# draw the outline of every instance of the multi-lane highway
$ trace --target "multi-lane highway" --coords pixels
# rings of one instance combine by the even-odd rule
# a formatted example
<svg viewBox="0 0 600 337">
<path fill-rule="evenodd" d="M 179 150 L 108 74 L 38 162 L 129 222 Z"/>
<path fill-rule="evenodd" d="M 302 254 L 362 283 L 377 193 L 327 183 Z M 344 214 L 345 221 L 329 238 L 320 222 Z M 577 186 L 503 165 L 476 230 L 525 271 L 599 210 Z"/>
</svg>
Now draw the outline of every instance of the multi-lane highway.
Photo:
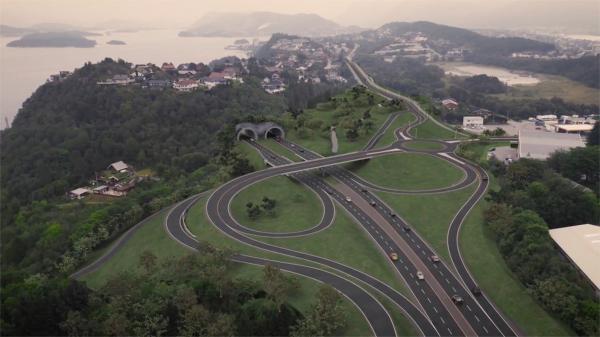
<svg viewBox="0 0 600 337">
<path fill-rule="evenodd" d="M 417 119 L 408 126 L 394 130 L 396 143 L 380 149 L 375 149 L 379 140 L 397 117 L 398 113 L 391 114 L 362 151 L 325 157 L 284 139 L 278 142 L 304 161 L 294 162 L 253 141 L 248 141 L 271 167 L 236 178 L 222 185 L 211 193 L 206 201 L 205 212 L 208 218 L 222 233 L 243 244 L 281 256 L 293 257 L 299 263 L 293 263 L 238 254 L 231 257 L 236 262 L 259 265 L 272 264 L 283 270 L 330 284 L 355 304 L 363 314 L 376 337 L 397 335 L 394 324 L 387 310 L 371 293 L 378 293 L 390 300 L 413 324 L 421 334 L 428 336 L 516 336 L 515 330 L 485 295 L 474 296 L 472 292 L 477 285 L 460 255 L 459 240 L 460 227 L 468 214 L 486 192 L 488 185 L 487 175 L 483 169 L 453 154 L 459 141 L 438 141 L 441 150 L 415 150 L 406 144 L 414 138 L 410 131 L 430 118 L 414 101 L 376 85 L 359 66 L 348 60 L 348 64 L 359 82 L 386 98 L 402 100 Z M 285 233 L 274 233 L 256 230 L 239 223 L 230 212 L 231 202 L 240 191 L 263 180 L 280 175 L 286 175 L 311 189 L 322 202 L 323 215 L 320 222 L 305 230 Z M 329 227 L 334 221 L 336 209 L 335 204 L 350 215 L 369 237 L 413 295 L 414 303 L 389 285 L 368 274 L 333 260 L 261 241 L 259 237 L 282 238 L 312 235 Z M 343 168 L 341 164 L 404 152 L 417 152 L 446 161 L 464 172 L 463 179 L 453 185 L 430 190 L 404 190 L 375 185 Z M 475 185 L 475 190 L 448 226 L 447 240 L 452 266 L 442 261 L 432 261 L 432 257 L 438 255 L 413 227 L 376 195 L 374 191 L 403 194 L 430 194 L 453 191 Z M 165 220 L 165 229 L 174 240 L 191 249 L 196 249 L 199 241 L 187 228 L 185 220 L 187 211 L 200 198 L 200 194 L 181 202 L 171 208 Z M 108 253 L 82 272 L 88 272 L 106 261 L 121 244 L 122 239 Z M 457 306 L 451 299 L 459 295 L 465 302 Z M 326 174 L 335 179 L 335 183 L 327 182 L 321 174 Z M 386 257 L 395 252 L 399 256 L 396 262 Z M 301 264 L 309 261 L 310 267 Z"/>
</svg>

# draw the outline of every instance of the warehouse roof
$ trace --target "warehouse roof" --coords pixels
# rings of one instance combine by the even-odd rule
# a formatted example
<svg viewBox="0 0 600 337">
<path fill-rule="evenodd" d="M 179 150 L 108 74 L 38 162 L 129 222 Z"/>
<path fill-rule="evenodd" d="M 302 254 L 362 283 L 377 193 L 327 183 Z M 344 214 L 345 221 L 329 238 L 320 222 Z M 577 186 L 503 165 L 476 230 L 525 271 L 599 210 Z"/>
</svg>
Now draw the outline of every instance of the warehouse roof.
<svg viewBox="0 0 600 337">
<path fill-rule="evenodd" d="M 565 150 L 576 147 L 584 147 L 584 142 L 578 134 L 557 133 L 522 129 L 519 132 L 519 158 L 546 159 L 554 152 L 558 150 Z"/>
<path fill-rule="evenodd" d="M 549 231 L 552 238 L 579 269 L 590 279 L 597 289 L 600 289 L 600 268 L 598 268 L 598 261 L 600 261 L 600 226 L 588 224 L 552 229 Z"/>
<path fill-rule="evenodd" d="M 558 131 L 563 130 L 561 131 L 570 132 L 581 132 L 590 131 L 593 129 L 593 125 L 589 124 L 560 124 L 555 126 L 557 130 Z"/>
</svg>

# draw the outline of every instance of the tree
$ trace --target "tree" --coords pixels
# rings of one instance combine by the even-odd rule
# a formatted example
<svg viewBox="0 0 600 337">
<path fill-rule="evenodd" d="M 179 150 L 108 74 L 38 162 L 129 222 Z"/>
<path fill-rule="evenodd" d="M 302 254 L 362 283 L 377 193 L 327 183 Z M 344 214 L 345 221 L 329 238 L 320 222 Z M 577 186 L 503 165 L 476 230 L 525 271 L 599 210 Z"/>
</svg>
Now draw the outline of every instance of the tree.
<svg viewBox="0 0 600 337">
<path fill-rule="evenodd" d="M 355 128 L 351 128 L 346 131 L 346 139 L 347 137 L 348 141 L 353 142 L 357 140 L 359 136 L 358 132 Z"/>
<path fill-rule="evenodd" d="M 246 210 L 247 214 L 250 219 L 255 220 L 259 217 L 262 212 L 260 206 L 258 205 L 254 205 L 254 204 L 250 202 L 246 204 Z"/>
<path fill-rule="evenodd" d="M 317 303 L 306 318 L 300 321 L 293 329 L 290 335 L 294 337 L 311 336 L 329 336 L 333 335 L 347 324 L 346 320 L 347 318 L 345 311 L 341 308 L 342 299 L 340 294 L 334 289 L 327 285 L 324 285 L 319 288 Z"/>
<path fill-rule="evenodd" d="M 140 255 L 139 260 L 139 265 L 143 267 L 146 272 L 147 273 L 151 273 L 154 269 L 156 267 L 157 259 L 156 255 L 155 255 L 151 252 L 147 250 L 146 250 Z"/>
<path fill-rule="evenodd" d="M 277 203 L 275 199 L 271 199 L 265 196 L 264 196 L 262 200 L 262 202 L 261 206 L 264 210 L 269 211 L 273 210 L 275 207 Z"/>
<path fill-rule="evenodd" d="M 298 284 L 296 280 L 287 277 L 277 268 L 269 264 L 267 264 L 264 269 L 263 276 L 263 284 L 268 298 L 274 302 L 279 311 L 292 291 L 298 287 Z"/>
</svg>

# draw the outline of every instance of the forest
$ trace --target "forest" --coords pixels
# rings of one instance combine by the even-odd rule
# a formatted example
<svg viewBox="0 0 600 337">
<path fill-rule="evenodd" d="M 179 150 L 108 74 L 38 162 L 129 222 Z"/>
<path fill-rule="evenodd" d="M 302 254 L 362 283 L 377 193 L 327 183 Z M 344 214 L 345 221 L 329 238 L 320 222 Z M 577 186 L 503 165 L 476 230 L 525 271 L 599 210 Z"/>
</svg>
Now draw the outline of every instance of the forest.
<svg viewBox="0 0 600 337">
<path fill-rule="evenodd" d="M 509 267 L 541 305 L 575 330 L 580 335 L 591 336 L 599 334 L 597 319 L 600 308 L 591 285 L 558 251 L 549 235 L 548 229 L 591 223 L 597 224 L 600 214 L 600 205 L 598 199 L 598 188 L 600 180 L 598 174 L 600 146 L 596 145 L 589 145 L 584 148 L 579 148 L 554 153 L 547 161 L 521 159 L 508 166 L 493 160 L 490 164 L 490 170 L 499 180 L 500 190 L 491 192 L 491 205 L 485 212 L 485 223 L 495 238 L 500 251 Z M 574 179 L 568 181 L 565 177 Z"/>
<path fill-rule="evenodd" d="M 218 250 L 207 244 L 200 244 L 198 252 L 175 258 L 160 260 L 150 252 L 146 251 L 139 257 L 139 272 L 124 272 L 108 280 L 104 286 L 97 290 L 88 289 L 85 284 L 75 280 L 64 278 L 49 278 L 40 274 L 30 276 L 23 283 L 13 284 L 2 290 L 2 335 L 29 335 L 42 336 L 57 335 L 80 336 L 237 336 L 242 335 L 261 336 L 331 336 L 346 325 L 346 313 L 340 306 L 343 297 L 335 290 L 326 285 L 322 285 L 315 297 L 313 307 L 306 312 L 301 312 L 286 301 L 298 288 L 298 280 L 269 265 L 264 268 L 262 279 L 258 281 L 232 277 L 231 252 Z"/>
</svg>

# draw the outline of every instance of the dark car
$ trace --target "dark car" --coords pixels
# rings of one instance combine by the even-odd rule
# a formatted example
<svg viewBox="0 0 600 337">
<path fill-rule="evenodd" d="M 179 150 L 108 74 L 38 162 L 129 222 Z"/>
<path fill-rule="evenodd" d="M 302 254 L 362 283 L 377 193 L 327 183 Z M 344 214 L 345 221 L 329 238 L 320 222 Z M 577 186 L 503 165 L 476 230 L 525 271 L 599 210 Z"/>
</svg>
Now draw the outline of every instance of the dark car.
<svg viewBox="0 0 600 337">
<path fill-rule="evenodd" d="M 472 293 L 476 296 L 480 296 L 482 294 L 481 290 L 478 286 L 474 286 L 471 290 L 472 290 Z"/>
<path fill-rule="evenodd" d="M 298 150 L 302 153 L 306 152 L 303 150 L 305 149 L 303 149 Z"/>
<path fill-rule="evenodd" d="M 459 305 L 463 304 L 464 301 L 463 298 L 457 295 L 453 295 L 452 297 L 452 301 L 456 304 Z"/>
<path fill-rule="evenodd" d="M 363 193 L 367 193 L 369 191 L 365 188 L 361 188 L 361 190 Z"/>
<path fill-rule="evenodd" d="M 391 212 L 388 214 L 393 218 L 397 217 L 396 216 L 396 214 Z"/>
<path fill-rule="evenodd" d="M 371 201 L 369 202 L 371 206 L 376 207 L 376 202 L 375 201 Z"/>
<path fill-rule="evenodd" d="M 407 226 L 404 226 L 403 229 L 405 232 L 410 232 L 411 230 L 411 228 Z"/>
</svg>

